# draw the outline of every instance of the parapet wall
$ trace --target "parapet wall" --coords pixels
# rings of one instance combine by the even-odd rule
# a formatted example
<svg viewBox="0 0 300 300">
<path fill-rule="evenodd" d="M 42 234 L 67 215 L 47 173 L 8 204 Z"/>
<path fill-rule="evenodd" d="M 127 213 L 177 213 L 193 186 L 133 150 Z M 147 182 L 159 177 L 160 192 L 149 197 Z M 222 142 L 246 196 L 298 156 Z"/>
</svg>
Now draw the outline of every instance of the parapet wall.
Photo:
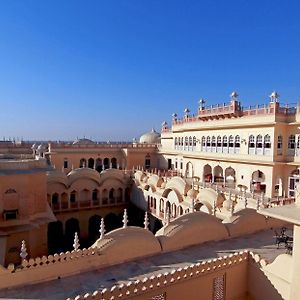
<svg viewBox="0 0 300 300">
<path fill-rule="evenodd" d="M 202 299 L 245 299 L 247 291 L 247 268 L 249 255 L 247 251 L 227 256 L 187 266 L 161 274 L 145 278 L 141 280 L 131 281 L 126 284 L 116 285 L 109 289 L 105 289 L 89 294 L 78 296 L 74 299 L 78 300 L 83 299 L 105 300 L 118 299 L 126 299 L 143 300 L 148 299 L 152 300 L 161 299 L 185 299 L 194 300 L 199 299 L 200 294 Z"/>
</svg>

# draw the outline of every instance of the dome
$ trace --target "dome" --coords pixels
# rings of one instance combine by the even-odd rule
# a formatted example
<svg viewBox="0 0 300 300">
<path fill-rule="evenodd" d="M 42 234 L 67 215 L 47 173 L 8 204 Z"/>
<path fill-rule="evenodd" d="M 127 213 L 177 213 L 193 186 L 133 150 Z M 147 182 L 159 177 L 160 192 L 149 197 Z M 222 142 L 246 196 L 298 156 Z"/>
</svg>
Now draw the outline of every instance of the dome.
<svg viewBox="0 0 300 300">
<path fill-rule="evenodd" d="M 56 170 L 51 170 L 46 173 L 47 177 L 47 183 L 63 183 L 66 187 L 68 183 L 67 174 L 66 176 L 63 172 Z"/>
<path fill-rule="evenodd" d="M 142 143 L 151 144 L 155 144 L 160 142 L 160 134 L 157 132 L 152 128 L 153 129 L 149 132 L 144 134 L 140 137 L 140 141 L 138 142 Z"/>
<path fill-rule="evenodd" d="M 104 239 L 100 240 L 99 238 L 91 247 L 93 248 L 97 248 L 101 250 L 101 255 L 106 256 L 109 260 L 110 264 L 114 264 L 124 262 L 130 260 L 157 254 L 161 252 L 161 247 L 159 242 L 151 232 L 142 228 L 130 226 L 126 228 L 120 228 L 112 231 L 105 235 Z"/>
<path fill-rule="evenodd" d="M 157 237 L 162 247 L 163 251 L 173 251 L 185 248 L 190 246 L 204 243 L 210 241 L 214 241 L 221 240 L 225 239 L 229 237 L 226 227 L 220 220 L 213 216 L 202 212 L 194 212 L 181 216 L 168 224 L 157 231 L 155 236 Z"/>
<path fill-rule="evenodd" d="M 73 142 L 73 145 L 91 145 L 96 143 L 94 142 L 93 141 L 89 139 L 84 138 L 82 139 L 78 139 Z"/>
<path fill-rule="evenodd" d="M 96 170 L 88 168 L 77 168 L 68 173 L 67 177 L 70 185 L 74 182 L 79 179 L 90 179 L 98 183 L 100 182 L 100 174 Z"/>
</svg>

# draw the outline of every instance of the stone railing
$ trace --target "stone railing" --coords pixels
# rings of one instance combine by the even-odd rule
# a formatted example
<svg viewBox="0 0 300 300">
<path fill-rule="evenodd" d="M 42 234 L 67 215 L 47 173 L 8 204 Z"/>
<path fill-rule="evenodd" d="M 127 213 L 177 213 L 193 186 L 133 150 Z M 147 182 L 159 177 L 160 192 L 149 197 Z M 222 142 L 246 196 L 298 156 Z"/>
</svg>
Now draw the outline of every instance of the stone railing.
<svg viewBox="0 0 300 300">
<path fill-rule="evenodd" d="M 99 300 L 122 299 L 127 299 L 132 297 L 136 297 L 133 299 L 152 299 L 148 293 L 160 293 L 174 285 L 181 284 L 181 285 L 190 280 L 200 280 L 207 275 L 211 275 L 220 271 L 225 271 L 227 272 L 236 267 L 237 265 L 248 262 L 249 255 L 248 251 L 243 251 L 245 252 L 236 253 L 226 256 L 186 266 L 169 272 L 156 274 L 150 277 L 146 277 L 141 280 L 130 281 L 126 284 L 115 285 L 110 288 L 104 288 L 102 291 L 98 290 L 90 294 L 80 295 L 74 298 L 68 298 L 68 300 L 76 299 L 77 300 L 90 299 Z M 158 299 L 164 299 L 163 297 Z"/>
<path fill-rule="evenodd" d="M 114 143 L 84 144 L 74 144 L 58 143 L 54 143 L 56 144 L 51 143 L 49 148 L 49 152 L 54 151 L 52 150 L 69 149 L 85 149 L 89 148 L 90 149 L 94 148 L 99 149 L 105 149 L 109 148 L 112 149 L 133 148 L 153 148 L 157 147 L 157 144 L 129 143 Z"/>
<path fill-rule="evenodd" d="M 27 259 L 23 259 L 21 265 L 9 264 L 7 268 L 0 266 L 0 289 L 7 288 L 48 281 L 62 277 L 74 275 L 82 271 L 88 271 L 93 270 L 98 267 L 107 267 L 107 262 L 101 253 L 99 249 L 89 248 L 80 250 L 45 256 Z"/>
<path fill-rule="evenodd" d="M 300 106 L 298 102 L 296 105 L 292 105 L 280 106 L 278 102 L 276 106 L 275 106 L 270 103 L 270 104 L 245 107 L 241 107 L 238 105 L 229 104 L 229 105 L 224 104 L 211 106 L 212 107 L 204 107 L 198 110 L 198 115 L 187 115 L 180 119 L 180 118 L 173 119 L 172 125 L 179 125 L 192 122 L 203 120 L 208 120 L 212 118 L 224 115 L 237 115 L 241 117 L 263 116 L 270 115 L 279 115 L 290 116 L 294 115 L 298 112 L 300 112 Z"/>
</svg>

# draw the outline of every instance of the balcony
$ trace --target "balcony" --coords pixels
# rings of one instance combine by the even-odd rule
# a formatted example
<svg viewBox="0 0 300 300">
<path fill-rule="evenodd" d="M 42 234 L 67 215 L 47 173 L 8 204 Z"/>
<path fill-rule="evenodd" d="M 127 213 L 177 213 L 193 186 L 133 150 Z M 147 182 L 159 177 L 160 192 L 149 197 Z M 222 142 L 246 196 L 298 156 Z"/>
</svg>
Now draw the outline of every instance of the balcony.
<svg viewBox="0 0 300 300">
<path fill-rule="evenodd" d="M 53 212 L 60 212 L 85 209 L 97 208 L 111 206 L 121 205 L 125 203 L 125 202 L 122 197 L 116 197 L 112 199 L 105 198 L 90 200 L 78 201 L 67 203 L 69 202 L 56 203 L 51 205 Z"/>
</svg>

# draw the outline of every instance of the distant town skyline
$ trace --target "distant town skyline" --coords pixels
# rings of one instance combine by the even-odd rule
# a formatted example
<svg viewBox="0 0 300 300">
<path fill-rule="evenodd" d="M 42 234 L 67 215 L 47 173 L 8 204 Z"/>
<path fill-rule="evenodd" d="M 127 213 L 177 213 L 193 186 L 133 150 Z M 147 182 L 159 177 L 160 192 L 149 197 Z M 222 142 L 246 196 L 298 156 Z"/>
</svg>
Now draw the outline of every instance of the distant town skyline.
<svg viewBox="0 0 300 300">
<path fill-rule="evenodd" d="M 282 104 L 300 101 L 300 57 L 299 53 L 300 39 L 300 3 L 293 1 L 198 1 L 99 1 L 78 2 L 68 1 L 25 1 L 17 0 L 0 2 L 0 103 L 0 136 L 30 140 L 71 140 L 84 137 L 99 141 L 131 141 L 153 127 L 159 132 L 163 121 L 170 123 L 173 111 L 181 117 L 186 106 L 195 114 L 199 98 L 205 98 L 208 105 L 228 102 L 230 93 L 236 89 L 243 106 L 268 103 L 270 93 L 274 90 L 278 91 Z"/>
</svg>

